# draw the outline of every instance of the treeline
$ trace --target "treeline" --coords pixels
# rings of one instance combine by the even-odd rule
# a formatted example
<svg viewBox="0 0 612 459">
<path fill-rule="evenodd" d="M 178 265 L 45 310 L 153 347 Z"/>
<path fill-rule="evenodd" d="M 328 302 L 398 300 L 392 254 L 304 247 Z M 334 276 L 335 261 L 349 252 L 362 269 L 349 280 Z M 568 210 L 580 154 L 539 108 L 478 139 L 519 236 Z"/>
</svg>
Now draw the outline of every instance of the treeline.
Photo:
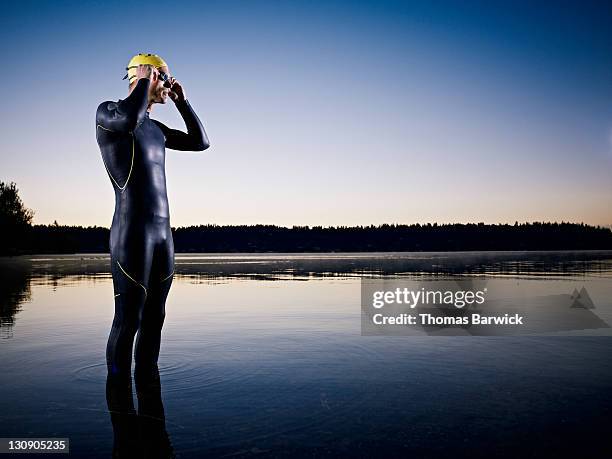
<svg viewBox="0 0 612 459">
<path fill-rule="evenodd" d="M 612 232 L 610 228 L 590 226 L 583 223 L 547 223 L 543 222 L 521 223 L 511 224 L 416 224 L 408 225 L 390 224 L 348 227 L 294 226 L 290 228 L 271 225 L 248 225 L 230 226 L 206 225 L 172 228 L 176 252 L 356 252 L 389 251 L 550 250 L 612 249 Z M 109 229 L 104 227 L 61 226 L 56 223 L 52 225 L 32 225 L 20 236 L 21 246 L 11 248 L 10 253 L 105 253 L 109 251 Z"/>
</svg>

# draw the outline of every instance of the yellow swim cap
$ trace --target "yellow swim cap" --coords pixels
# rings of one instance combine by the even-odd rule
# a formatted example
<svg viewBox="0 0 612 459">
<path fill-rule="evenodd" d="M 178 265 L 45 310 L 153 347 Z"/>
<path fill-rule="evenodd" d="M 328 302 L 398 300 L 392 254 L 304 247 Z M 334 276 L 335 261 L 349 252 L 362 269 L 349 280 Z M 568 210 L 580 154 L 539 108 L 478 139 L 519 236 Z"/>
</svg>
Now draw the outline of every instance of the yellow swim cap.
<svg viewBox="0 0 612 459">
<path fill-rule="evenodd" d="M 137 77 L 136 72 L 138 65 L 145 64 L 151 65 L 157 68 L 162 67 L 167 67 L 166 62 L 158 55 L 149 53 L 145 54 L 143 52 L 132 57 L 128 64 L 126 68 L 127 72 L 128 72 L 123 79 L 128 78 L 130 83 Z"/>
</svg>

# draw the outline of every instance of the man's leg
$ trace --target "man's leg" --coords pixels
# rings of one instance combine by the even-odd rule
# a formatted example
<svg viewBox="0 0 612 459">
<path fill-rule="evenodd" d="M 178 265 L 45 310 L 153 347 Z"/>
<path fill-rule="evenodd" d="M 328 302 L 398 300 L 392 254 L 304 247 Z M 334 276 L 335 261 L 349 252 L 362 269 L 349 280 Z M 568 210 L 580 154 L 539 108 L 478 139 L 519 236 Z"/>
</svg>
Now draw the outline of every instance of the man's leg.
<svg viewBox="0 0 612 459">
<path fill-rule="evenodd" d="M 154 281 L 153 273 L 149 285 L 149 292 L 143 306 L 140 318 L 140 326 L 136 340 L 135 358 L 136 372 L 156 372 L 160 349 L 162 328 L 165 318 L 165 304 L 172 282 L 172 276 L 162 281 L 158 279 Z"/>
<path fill-rule="evenodd" d="M 165 317 L 165 305 L 172 282 L 174 269 L 174 255 L 172 239 L 168 229 L 168 235 L 164 243 L 159 245 L 155 253 L 149 280 L 149 292 L 141 313 L 135 352 L 135 372 L 134 376 L 138 401 L 138 414 L 140 422 L 140 435 L 143 440 L 142 449 L 146 457 L 154 457 L 148 454 L 154 454 L 158 457 L 174 457 L 173 449 L 166 430 L 164 409 L 161 394 L 161 385 L 158 366 L 162 329 Z"/>
<path fill-rule="evenodd" d="M 139 457 L 138 432 L 138 419 L 134 406 L 132 395 L 131 365 L 134 337 L 139 326 L 140 314 L 148 294 L 147 287 L 153 252 L 153 246 L 145 233 L 123 234 L 118 231 L 124 239 L 117 239 L 111 249 L 111 268 L 114 290 L 115 313 L 107 345 L 106 355 L 108 372 L 106 389 L 107 405 L 110 412 L 114 435 L 113 457 L 130 458 Z"/>
<path fill-rule="evenodd" d="M 148 283 L 153 255 L 153 248 L 146 237 L 140 237 L 140 243 L 120 244 L 111 255 L 111 269 L 113 278 L 115 307 L 115 313 L 108 341 L 106 355 L 109 375 L 131 380 L 131 365 L 134 337 L 139 327 L 140 315 L 148 295 Z"/>
<path fill-rule="evenodd" d="M 115 313 L 111 330 L 109 336 L 106 351 L 108 374 L 126 379 L 131 379 L 131 363 L 134 337 L 138 329 L 139 323 L 139 311 L 144 303 L 146 295 L 142 288 L 123 282 L 119 291 L 115 293 Z"/>
<path fill-rule="evenodd" d="M 161 238 L 165 241 L 157 246 L 154 256 L 149 279 L 148 294 L 140 315 L 140 325 L 136 342 L 135 356 L 136 372 L 156 372 L 160 349 L 161 334 L 165 316 L 165 304 L 172 284 L 174 269 L 174 249 L 172 236 L 168 225 L 166 238 Z M 167 230 L 163 228 L 159 230 L 162 234 Z"/>
<path fill-rule="evenodd" d="M 139 311 L 146 298 L 145 289 L 129 278 L 122 270 L 122 266 L 111 256 L 115 301 L 115 314 L 107 345 L 106 353 L 108 370 L 106 388 L 107 406 L 109 410 L 113 427 L 113 458 L 130 458 L 138 457 L 139 446 L 138 442 L 139 436 L 138 419 L 134 406 L 132 394 L 131 359 L 134 337 L 139 325 Z"/>
</svg>

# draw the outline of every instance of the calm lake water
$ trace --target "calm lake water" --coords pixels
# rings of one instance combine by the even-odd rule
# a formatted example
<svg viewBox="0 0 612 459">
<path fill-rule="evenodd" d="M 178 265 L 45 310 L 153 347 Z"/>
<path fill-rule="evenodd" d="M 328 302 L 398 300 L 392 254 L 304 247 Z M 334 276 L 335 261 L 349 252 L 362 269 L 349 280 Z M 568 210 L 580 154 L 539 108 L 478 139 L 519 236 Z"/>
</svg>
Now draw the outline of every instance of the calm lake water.
<svg viewBox="0 0 612 459">
<path fill-rule="evenodd" d="M 600 336 L 362 336 L 360 325 L 360 286 L 362 278 L 439 278 L 456 276 L 515 280 L 521 292 L 569 293 L 584 286 L 602 318 L 607 320 L 612 304 L 612 252 L 505 252 L 328 254 L 177 254 L 174 282 L 167 302 L 160 357 L 161 400 L 140 401 L 164 406 L 165 422 L 151 415 L 148 442 L 165 431 L 177 457 L 561 457 L 612 457 L 608 425 L 612 416 L 612 336 Z M 88 255 L 18 257 L 1 260 L 0 317 L 0 437 L 68 437 L 72 457 L 111 458 L 114 436 L 137 436 L 130 422 L 115 422 L 115 433 L 107 404 L 105 348 L 113 316 L 113 290 L 108 256 Z M 134 391 L 134 406 L 140 402 Z"/>
</svg>

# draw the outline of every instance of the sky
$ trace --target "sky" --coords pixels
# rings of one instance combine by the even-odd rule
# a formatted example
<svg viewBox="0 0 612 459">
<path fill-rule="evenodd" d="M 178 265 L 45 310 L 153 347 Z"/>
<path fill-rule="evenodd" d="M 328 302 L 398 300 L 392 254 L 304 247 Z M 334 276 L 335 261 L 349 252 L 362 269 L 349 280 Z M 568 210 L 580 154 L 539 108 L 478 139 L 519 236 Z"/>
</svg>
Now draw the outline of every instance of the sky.
<svg viewBox="0 0 612 459">
<path fill-rule="evenodd" d="M 113 188 L 102 161 L 95 137 L 95 112 L 99 102 L 126 97 L 125 66 L 132 55 L 141 52 L 157 53 L 165 59 L 206 128 L 212 146 L 204 152 L 166 151 L 166 173 L 172 226 L 208 224 L 361 225 L 388 223 L 507 223 L 534 221 L 582 222 L 597 225 L 612 225 L 612 6 L 606 2 L 364 2 L 348 1 L 270 2 L 229 0 L 216 2 L 86 2 L 14 2 L 4 7 L 0 28 L 5 75 L 4 106 L 0 115 L 0 182 L 16 182 L 25 205 L 35 211 L 34 223 L 110 226 L 115 204 Z M 154 108 L 151 116 L 175 128 L 185 128 L 172 102 Z"/>
</svg>

